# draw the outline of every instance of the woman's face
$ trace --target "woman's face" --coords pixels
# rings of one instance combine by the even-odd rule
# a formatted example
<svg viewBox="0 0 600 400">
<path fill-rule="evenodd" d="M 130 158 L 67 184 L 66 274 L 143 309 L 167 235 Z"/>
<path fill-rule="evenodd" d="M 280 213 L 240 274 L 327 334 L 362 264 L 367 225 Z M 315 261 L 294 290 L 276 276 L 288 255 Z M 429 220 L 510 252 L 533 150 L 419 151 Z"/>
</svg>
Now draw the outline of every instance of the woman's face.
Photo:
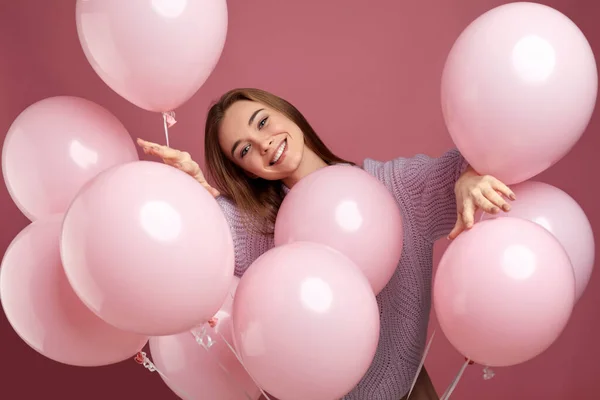
<svg viewBox="0 0 600 400">
<path fill-rule="evenodd" d="M 242 168 L 251 175 L 268 180 L 281 180 L 289 176 L 298 169 L 303 156 L 304 146 L 304 135 L 298 126 L 281 113 L 257 102 L 244 100 L 235 102 L 226 112 L 220 126 L 219 141 L 221 149 L 229 159 Z"/>
</svg>

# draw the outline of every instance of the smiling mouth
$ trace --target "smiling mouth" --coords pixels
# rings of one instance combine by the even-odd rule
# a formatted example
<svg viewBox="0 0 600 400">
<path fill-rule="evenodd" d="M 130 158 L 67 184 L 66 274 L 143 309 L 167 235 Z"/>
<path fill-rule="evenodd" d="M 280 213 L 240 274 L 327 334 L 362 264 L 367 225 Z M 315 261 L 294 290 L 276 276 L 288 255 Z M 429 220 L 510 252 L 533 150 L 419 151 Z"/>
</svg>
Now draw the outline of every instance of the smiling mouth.
<svg viewBox="0 0 600 400">
<path fill-rule="evenodd" d="M 276 151 L 269 165 L 272 166 L 276 164 L 279 160 L 283 154 L 287 147 L 287 137 L 280 145 Z"/>
</svg>

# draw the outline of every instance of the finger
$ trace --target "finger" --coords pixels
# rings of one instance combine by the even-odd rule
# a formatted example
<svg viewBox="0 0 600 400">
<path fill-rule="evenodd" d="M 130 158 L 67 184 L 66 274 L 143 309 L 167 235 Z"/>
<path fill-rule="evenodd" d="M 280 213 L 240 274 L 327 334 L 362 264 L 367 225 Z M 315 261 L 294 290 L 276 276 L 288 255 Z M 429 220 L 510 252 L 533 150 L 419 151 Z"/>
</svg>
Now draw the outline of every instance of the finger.
<svg viewBox="0 0 600 400">
<path fill-rule="evenodd" d="M 158 145 L 153 146 L 149 147 L 148 153 L 157 156 L 161 158 L 165 161 L 178 161 L 181 157 L 181 151 L 164 146 Z"/>
<path fill-rule="evenodd" d="M 193 161 L 175 161 L 177 162 L 165 161 L 168 163 L 193 177 L 195 179 L 200 183 L 208 185 L 205 177 L 204 176 L 202 171 L 199 166 L 196 162 L 192 160 Z"/>
<path fill-rule="evenodd" d="M 215 197 L 216 197 L 220 196 L 220 192 L 216 189 L 211 187 L 211 194 Z"/>
<path fill-rule="evenodd" d="M 138 138 L 137 140 L 137 144 L 141 147 L 145 154 L 153 154 L 159 156 L 156 152 L 156 151 L 162 147 L 161 145 L 151 142 L 143 140 Z"/>
<path fill-rule="evenodd" d="M 183 153 L 178 150 L 174 149 L 151 142 L 138 138 L 137 143 L 143 150 L 145 154 L 151 154 L 159 157 L 165 159 L 175 159 L 180 158 Z"/>
<path fill-rule="evenodd" d="M 482 190 L 482 193 L 488 201 L 492 203 L 506 212 L 510 211 L 510 206 L 506 200 L 494 189 L 490 186 Z"/>
<path fill-rule="evenodd" d="M 454 227 L 451 231 L 447 238 L 450 240 L 454 240 L 465 228 L 463 220 L 461 214 L 458 214 L 456 223 Z"/>
<path fill-rule="evenodd" d="M 136 141 L 138 146 L 140 146 L 142 150 L 145 154 L 149 154 L 150 149 L 151 147 L 156 145 L 156 144 L 149 142 L 146 141 L 139 138 Z"/>
<path fill-rule="evenodd" d="M 486 212 L 492 214 L 497 214 L 501 209 L 485 197 L 483 193 L 479 190 L 471 194 L 473 200 L 476 206 L 480 208 Z"/>
<path fill-rule="evenodd" d="M 142 147 L 146 147 L 157 146 L 157 144 L 155 143 L 143 140 L 144 139 L 137 138 L 136 142 L 137 142 L 138 145 Z"/>
<path fill-rule="evenodd" d="M 182 162 L 176 162 L 172 165 L 174 166 L 182 171 L 199 180 L 197 176 L 199 175 L 200 171 L 200 169 L 197 163 L 193 161 L 187 161 Z"/>
<path fill-rule="evenodd" d="M 506 185 L 502 182 L 495 178 L 492 178 L 490 183 L 493 189 L 501 193 L 506 197 L 512 200 L 516 200 L 516 196 L 512 190 Z"/>
<path fill-rule="evenodd" d="M 464 201 L 462 214 L 461 214 L 464 225 L 466 229 L 470 229 L 474 224 L 475 204 L 473 200 L 469 199 Z"/>
<path fill-rule="evenodd" d="M 204 183 L 203 185 L 209 192 L 210 193 L 215 197 L 219 196 L 220 195 L 219 191 L 211 186 L 207 183 Z"/>
</svg>

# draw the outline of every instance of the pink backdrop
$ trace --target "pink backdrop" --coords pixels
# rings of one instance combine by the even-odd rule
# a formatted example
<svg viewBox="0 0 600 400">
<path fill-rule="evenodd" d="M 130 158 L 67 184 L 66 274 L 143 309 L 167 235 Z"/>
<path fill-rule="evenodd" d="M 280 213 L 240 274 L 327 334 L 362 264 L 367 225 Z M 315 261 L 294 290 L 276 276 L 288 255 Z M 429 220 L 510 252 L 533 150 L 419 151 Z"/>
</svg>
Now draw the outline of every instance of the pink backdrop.
<svg viewBox="0 0 600 400">
<path fill-rule="evenodd" d="M 187 150 L 198 160 L 203 160 L 203 122 L 209 103 L 227 89 L 242 86 L 260 87 L 275 92 L 297 105 L 336 153 L 356 161 L 371 157 L 383 160 L 422 152 L 436 157 L 452 145 L 443 123 L 439 100 L 440 76 L 445 58 L 455 38 L 468 23 L 486 10 L 506 2 L 495 0 L 430 0 L 410 1 L 378 0 L 305 0 L 301 1 L 229 0 L 230 26 L 225 50 L 216 70 L 198 94 L 177 111 L 178 124 L 171 131 L 172 146 Z M 136 108 L 111 91 L 89 67 L 78 41 L 75 26 L 74 0 L 25 0 L 0 2 L 0 130 L 4 136 L 15 117 L 31 103 L 53 95 L 82 96 L 108 108 L 124 123 L 132 135 L 163 143 L 162 117 Z M 520 366 L 497 370 L 495 379 L 483 381 L 480 367 L 470 366 L 453 399 L 596 399 L 600 390 L 598 359 L 600 355 L 600 316 L 596 310 L 600 300 L 600 279 L 596 273 L 576 309 L 570 325 L 556 344 L 541 357 Z M 131 361 L 103 368 L 84 369 L 60 365 L 37 354 L 18 338 L 2 314 L 0 318 L 1 377 L 0 397 L 30 399 L 46 394 L 68 399 L 138 398 L 175 398 L 159 377 Z M 600 137 L 597 133 L 600 122 L 596 113 L 587 132 L 567 158 L 537 178 L 564 189 L 580 203 L 600 236 L 600 212 L 597 208 Z M 557 0 L 543 2 L 570 16 L 586 34 L 596 53 L 600 55 L 600 28 L 594 28 L 600 8 L 593 0 Z M 440 393 L 444 391 L 463 361 L 439 331 L 426 365 Z M 3 224 L 0 233 L 0 253 L 27 223 L 1 184 L 0 203 Z M 441 241 L 436 247 L 436 261 L 447 245 Z M 431 330 L 437 326 L 433 316 Z"/>
</svg>

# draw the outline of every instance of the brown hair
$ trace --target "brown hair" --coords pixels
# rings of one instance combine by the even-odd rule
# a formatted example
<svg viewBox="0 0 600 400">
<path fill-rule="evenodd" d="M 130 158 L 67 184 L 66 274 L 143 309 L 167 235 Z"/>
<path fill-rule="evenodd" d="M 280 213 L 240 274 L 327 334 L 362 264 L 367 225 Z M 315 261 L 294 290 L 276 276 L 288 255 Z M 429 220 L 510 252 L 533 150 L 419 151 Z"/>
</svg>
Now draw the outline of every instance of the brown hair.
<svg viewBox="0 0 600 400">
<path fill-rule="evenodd" d="M 314 152 L 329 165 L 337 163 L 353 163 L 340 158 L 331 152 L 322 141 L 302 114 L 291 104 L 285 100 L 273 94 L 259 89 L 249 88 L 241 88 L 228 91 L 209 109 L 205 127 L 205 159 L 208 174 L 221 194 L 232 200 L 242 213 L 248 225 L 257 231 L 266 234 L 272 234 L 278 210 L 284 197 L 283 186 L 280 181 L 271 181 L 258 178 L 249 178 L 245 171 L 226 157 L 220 146 L 218 137 L 220 125 L 228 108 L 237 101 L 246 100 L 258 102 L 280 112 L 297 125 L 303 133 L 306 146 Z"/>
</svg>

